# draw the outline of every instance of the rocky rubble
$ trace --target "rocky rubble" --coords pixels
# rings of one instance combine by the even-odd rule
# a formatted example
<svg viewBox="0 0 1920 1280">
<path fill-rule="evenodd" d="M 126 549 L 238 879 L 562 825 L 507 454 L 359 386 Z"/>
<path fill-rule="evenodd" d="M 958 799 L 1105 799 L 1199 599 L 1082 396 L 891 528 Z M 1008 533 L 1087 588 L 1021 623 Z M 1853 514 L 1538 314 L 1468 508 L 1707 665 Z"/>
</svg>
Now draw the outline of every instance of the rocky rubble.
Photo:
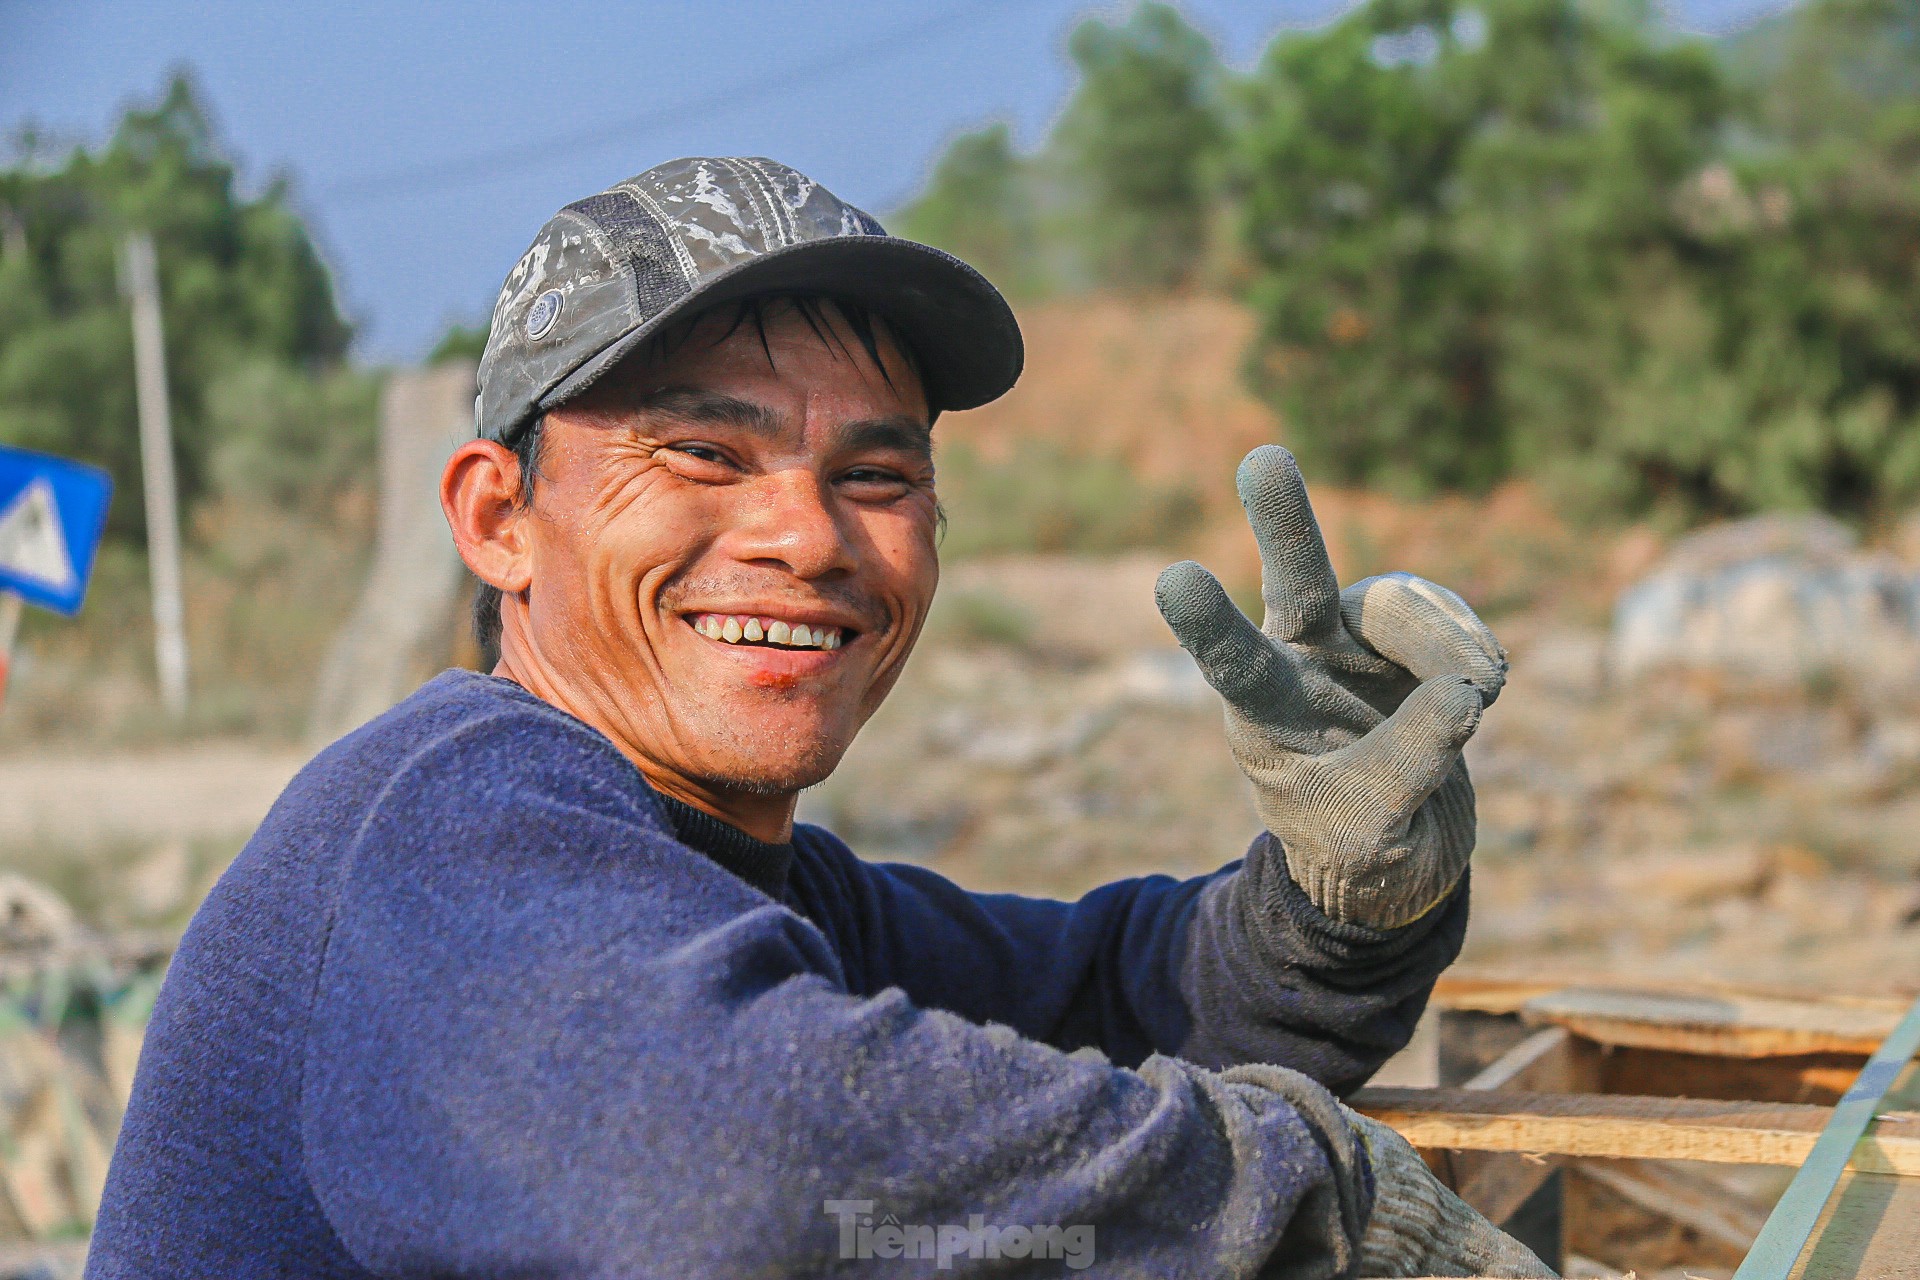
<svg viewBox="0 0 1920 1280">
<path fill-rule="evenodd" d="M 1655 570 L 1620 598 L 1608 649 L 1611 669 L 1624 680 L 1667 669 L 1716 671 L 1777 685 L 1837 680 L 1869 693 L 1920 690 L 1920 576 L 1887 554 L 1864 551 L 1848 528 L 1828 516 L 1768 515 L 1712 527 L 1681 541 Z"/>
</svg>

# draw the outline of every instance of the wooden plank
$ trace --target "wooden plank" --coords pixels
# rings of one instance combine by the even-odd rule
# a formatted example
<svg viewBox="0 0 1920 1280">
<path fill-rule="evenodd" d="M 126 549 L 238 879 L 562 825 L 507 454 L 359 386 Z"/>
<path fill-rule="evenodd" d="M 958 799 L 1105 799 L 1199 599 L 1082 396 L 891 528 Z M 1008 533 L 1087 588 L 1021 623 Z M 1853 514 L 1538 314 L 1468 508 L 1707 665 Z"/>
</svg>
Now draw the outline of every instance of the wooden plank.
<svg viewBox="0 0 1920 1280">
<path fill-rule="evenodd" d="M 1815 1228 L 1814 1242 L 1790 1273 L 1791 1280 L 1920 1280 L 1920 1180 L 1887 1177 L 1883 1175 L 1847 1173 Z"/>
<path fill-rule="evenodd" d="M 1637 1271 L 1643 1277 L 1681 1280 L 1682 1272 L 1724 1280 L 1741 1261 L 1747 1246 L 1734 1246 L 1702 1234 L 1663 1211 L 1648 1208 L 1581 1173 L 1588 1162 L 1575 1160 L 1564 1171 L 1568 1250 Z M 1730 1170 L 1736 1166 L 1712 1166 Z"/>
<path fill-rule="evenodd" d="M 1536 1154 L 1796 1166 L 1805 1161 L 1831 1114 L 1828 1108 L 1806 1105 L 1585 1094 L 1488 1093 L 1461 1089 L 1362 1089 L 1349 1101 L 1355 1108 L 1397 1129 L 1417 1148 L 1528 1152 Z M 1860 1171 L 1920 1177 L 1920 1114 L 1891 1113 L 1878 1119 L 1853 1152 L 1848 1167 Z"/>
<path fill-rule="evenodd" d="M 1569 1172 L 1730 1248 L 1749 1237 L 1757 1209 L 1664 1157 L 1795 1167 L 1804 1163 L 1834 1111 L 1805 1103 L 1841 1100 L 1863 1062 L 1899 1023 L 1907 1001 L 1875 998 L 1810 998 L 1803 994 L 1661 982 L 1615 985 L 1457 971 L 1443 978 L 1432 1000 L 1437 1009 L 1497 1020 L 1507 1015 L 1566 1031 L 1588 1054 L 1571 1087 L 1641 1096 L 1528 1096 L 1529 1090 L 1569 1088 L 1516 1070 L 1518 1049 L 1473 1081 L 1516 1092 L 1476 1097 L 1463 1090 L 1367 1090 L 1351 1101 L 1456 1168 L 1497 1170 L 1484 1152 L 1523 1152 L 1578 1157 Z M 1793 1274 L 1794 1280 L 1920 1280 L 1920 1070 L 1909 1074 L 1911 1096 L 1889 1095 L 1881 1114 L 1848 1153 L 1848 1167 Z"/>
<path fill-rule="evenodd" d="M 1708 982 L 1695 979 L 1636 978 L 1629 982 L 1582 974 L 1538 976 L 1458 965 L 1437 979 L 1430 1002 L 1435 1009 L 1470 1011 L 1494 1014 L 1519 1014 L 1531 1000 L 1570 990 L 1601 991 L 1646 996 L 1714 997 L 1737 1001 L 1778 1002 L 1786 1005 L 1875 1012 L 1884 1017 L 1889 1030 L 1907 1007 L 1907 1000 L 1897 996 L 1836 996 L 1804 990 Z"/>
<path fill-rule="evenodd" d="M 1473 973 L 1457 966 L 1437 979 L 1430 998 L 1431 1007 L 1442 1010 L 1494 1014 L 1517 1014 L 1529 1000 L 1561 990 L 1573 984 L 1563 979 L 1530 980 Z"/>
<path fill-rule="evenodd" d="M 1564 1026 L 1577 1035 L 1598 1043 L 1743 1058 L 1826 1053 L 1871 1054 L 1899 1023 L 1904 1010 L 1850 1004 L 1737 996 L 1571 988 L 1528 999 L 1520 1013 L 1525 1021 Z"/>
</svg>

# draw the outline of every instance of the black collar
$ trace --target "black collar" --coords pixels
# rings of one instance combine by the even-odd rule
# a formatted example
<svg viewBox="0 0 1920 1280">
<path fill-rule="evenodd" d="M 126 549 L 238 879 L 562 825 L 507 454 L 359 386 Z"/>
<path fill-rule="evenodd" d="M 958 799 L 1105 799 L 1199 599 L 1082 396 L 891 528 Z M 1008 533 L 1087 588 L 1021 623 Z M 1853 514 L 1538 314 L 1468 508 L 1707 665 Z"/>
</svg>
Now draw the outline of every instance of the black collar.
<svg viewBox="0 0 1920 1280">
<path fill-rule="evenodd" d="M 794 855 L 793 843 L 771 843 L 760 840 L 708 813 L 657 791 L 655 796 L 676 835 L 683 843 L 706 856 L 734 875 L 777 900 L 783 899 L 789 869 Z"/>
</svg>

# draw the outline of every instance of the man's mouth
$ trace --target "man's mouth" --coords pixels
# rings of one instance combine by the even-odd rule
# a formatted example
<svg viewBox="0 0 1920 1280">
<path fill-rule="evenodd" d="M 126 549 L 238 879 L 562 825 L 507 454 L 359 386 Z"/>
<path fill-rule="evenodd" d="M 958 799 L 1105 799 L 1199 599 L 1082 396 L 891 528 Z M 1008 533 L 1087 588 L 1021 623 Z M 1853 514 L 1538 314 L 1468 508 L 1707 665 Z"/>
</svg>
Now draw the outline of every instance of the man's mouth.
<svg viewBox="0 0 1920 1280">
<path fill-rule="evenodd" d="M 701 613 L 685 615 L 690 625 L 708 639 L 734 645 L 752 645 L 772 648 L 833 650 L 839 648 L 853 634 L 842 627 L 755 615 Z"/>
</svg>

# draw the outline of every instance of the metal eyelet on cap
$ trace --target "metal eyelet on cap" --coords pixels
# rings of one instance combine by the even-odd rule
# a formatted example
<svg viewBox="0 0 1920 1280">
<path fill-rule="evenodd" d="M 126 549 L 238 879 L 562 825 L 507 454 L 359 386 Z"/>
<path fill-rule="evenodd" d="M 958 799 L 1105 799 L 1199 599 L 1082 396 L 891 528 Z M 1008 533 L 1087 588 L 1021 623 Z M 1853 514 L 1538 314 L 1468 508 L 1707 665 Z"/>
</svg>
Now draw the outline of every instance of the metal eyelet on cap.
<svg viewBox="0 0 1920 1280">
<path fill-rule="evenodd" d="M 553 328 L 563 309 L 564 297 L 559 290 L 550 290 L 536 297 L 525 319 L 525 331 L 530 340 L 539 340 Z"/>
</svg>

